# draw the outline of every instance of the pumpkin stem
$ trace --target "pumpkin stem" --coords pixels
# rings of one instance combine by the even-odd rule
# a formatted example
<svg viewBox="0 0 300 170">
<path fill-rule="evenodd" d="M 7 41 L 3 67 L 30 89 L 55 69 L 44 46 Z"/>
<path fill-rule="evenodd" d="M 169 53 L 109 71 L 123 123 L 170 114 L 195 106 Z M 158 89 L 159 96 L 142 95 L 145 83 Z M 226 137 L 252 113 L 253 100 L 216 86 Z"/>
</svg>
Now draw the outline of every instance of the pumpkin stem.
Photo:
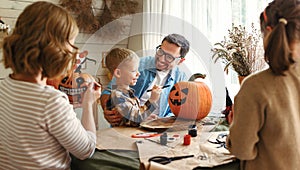
<svg viewBox="0 0 300 170">
<path fill-rule="evenodd" d="M 194 74 L 190 77 L 188 81 L 193 81 L 198 78 L 200 78 L 205 79 L 206 75 L 207 74 L 196 73 Z"/>
</svg>

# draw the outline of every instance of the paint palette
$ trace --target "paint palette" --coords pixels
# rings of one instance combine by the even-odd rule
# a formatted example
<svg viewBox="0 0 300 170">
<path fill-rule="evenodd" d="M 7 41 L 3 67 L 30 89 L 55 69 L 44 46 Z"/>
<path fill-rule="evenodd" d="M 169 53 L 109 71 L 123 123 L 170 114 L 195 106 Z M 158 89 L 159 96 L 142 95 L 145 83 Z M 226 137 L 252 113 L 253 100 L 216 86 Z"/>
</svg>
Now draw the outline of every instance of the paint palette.
<svg viewBox="0 0 300 170">
<path fill-rule="evenodd" d="M 160 132 L 168 130 L 168 131 L 172 131 L 187 130 L 190 124 L 195 124 L 195 120 L 190 120 L 182 119 L 175 117 L 166 117 L 164 118 L 159 118 L 157 119 L 144 122 L 143 122 L 139 125 L 144 128 L 152 131 L 156 131 Z"/>
</svg>

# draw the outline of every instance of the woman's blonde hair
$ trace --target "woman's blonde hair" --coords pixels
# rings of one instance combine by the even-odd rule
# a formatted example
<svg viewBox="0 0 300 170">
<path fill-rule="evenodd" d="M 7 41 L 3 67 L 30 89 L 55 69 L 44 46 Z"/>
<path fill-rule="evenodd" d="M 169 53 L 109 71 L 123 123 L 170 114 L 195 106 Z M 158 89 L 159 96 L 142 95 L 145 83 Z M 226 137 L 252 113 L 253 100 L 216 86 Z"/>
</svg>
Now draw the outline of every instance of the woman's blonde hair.
<svg viewBox="0 0 300 170">
<path fill-rule="evenodd" d="M 78 48 L 70 43 L 70 40 L 76 37 L 79 31 L 75 20 L 66 10 L 58 6 L 48 2 L 35 2 L 25 8 L 18 18 L 14 29 L 11 35 L 5 38 L 3 44 L 3 59 L 5 68 L 11 68 L 14 73 L 25 73 L 31 75 L 37 75 L 42 69 L 42 77 L 54 78 L 60 75 L 66 71 L 70 65 L 70 63 L 75 63 Z M 73 49 L 71 52 L 67 46 L 71 46 Z"/>
</svg>

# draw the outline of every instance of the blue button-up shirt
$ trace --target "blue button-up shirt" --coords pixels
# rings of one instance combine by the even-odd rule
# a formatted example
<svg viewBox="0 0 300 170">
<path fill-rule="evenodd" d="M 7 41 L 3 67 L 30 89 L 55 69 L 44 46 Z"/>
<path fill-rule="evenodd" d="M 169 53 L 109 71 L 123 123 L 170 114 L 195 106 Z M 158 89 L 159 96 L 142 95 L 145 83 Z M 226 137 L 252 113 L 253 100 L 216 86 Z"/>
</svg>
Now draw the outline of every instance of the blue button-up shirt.
<svg viewBox="0 0 300 170">
<path fill-rule="evenodd" d="M 135 91 L 135 95 L 139 98 L 141 98 L 144 93 L 149 87 L 154 79 L 156 75 L 155 57 L 149 56 L 148 57 L 144 57 L 140 58 L 140 63 L 139 68 L 140 76 L 137 81 L 136 85 L 132 87 Z M 167 81 L 166 79 L 165 85 L 170 85 L 170 86 L 162 90 L 161 97 L 160 95 L 159 110 L 159 117 L 165 117 L 174 116 L 174 114 L 172 113 L 168 104 L 168 98 L 171 88 L 178 82 L 183 81 L 187 81 L 187 77 L 185 73 L 179 70 L 179 69 L 176 65 L 169 73 L 167 76 Z M 108 85 L 106 89 L 101 93 L 103 94 L 110 94 L 111 88 L 115 83 L 115 79 L 113 79 Z"/>
</svg>

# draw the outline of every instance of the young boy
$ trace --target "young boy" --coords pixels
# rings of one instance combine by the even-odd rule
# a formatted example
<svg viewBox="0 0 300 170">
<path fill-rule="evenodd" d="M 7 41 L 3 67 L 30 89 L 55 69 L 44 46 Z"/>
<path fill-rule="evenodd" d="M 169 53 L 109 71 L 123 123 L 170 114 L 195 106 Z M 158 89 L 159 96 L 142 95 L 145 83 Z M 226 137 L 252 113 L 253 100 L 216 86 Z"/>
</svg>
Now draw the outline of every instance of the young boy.
<svg viewBox="0 0 300 170">
<path fill-rule="evenodd" d="M 120 48 L 114 48 L 107 54 L 106 58 L 105 63 L 110 72 L 116 80 L 116 86 L 112 90 L 110 99 L 108 105 L 113 106 L 110 108 L 115 108 L 123 117 L 120 121 L 119 126 L 125 125 L 126 126 L 139 126 L 140 122 L 157 118 L 157 115 L 150 113 L 156 109 L 156 101 L 159 99 L 161 91 L 162 91 L 160 86 L 153 86 L 151 96 L 144 106 L 140 106 L 140 102 L 138 98 L 134 96 L 134 90 L 129 87 L 135 85 L 140 74 L 138 70 L 139 62 L 139 57 L 132 51 L 128 49 Z"/>
</svg>

